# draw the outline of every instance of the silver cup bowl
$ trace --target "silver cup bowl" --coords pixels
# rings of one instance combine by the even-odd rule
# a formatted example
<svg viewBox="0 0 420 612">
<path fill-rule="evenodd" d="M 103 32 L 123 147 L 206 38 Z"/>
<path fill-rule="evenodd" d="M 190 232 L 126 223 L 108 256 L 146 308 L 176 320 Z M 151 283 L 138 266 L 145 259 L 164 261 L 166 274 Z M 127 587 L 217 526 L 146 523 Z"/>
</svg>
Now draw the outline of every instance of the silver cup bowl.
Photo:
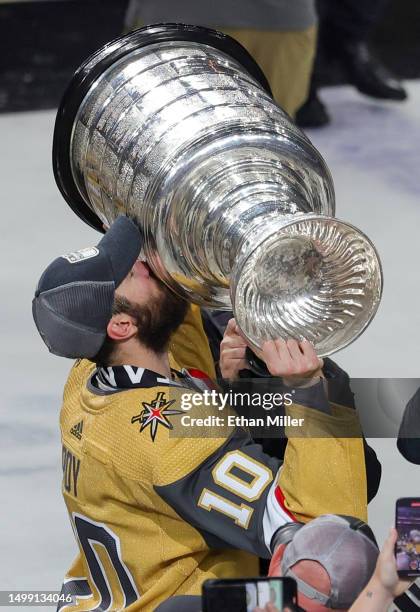
<svg viewBox="0 0 420 612">
<path fill-rule="evenodd" d="M 322 156 L 273 100 L 264 76 L 247 52 L 234 40 L 215 31 L 193 26 L 169 24 L 145 27 L 104 46 L 81 66 L 67 90 L 57 116 L 54 138 L 54 168 L 57 184 L 70 206 L 89 224 L 99 229 L 122 213 L 132 217 L 145 233 L 144 256 L 157 276 L 178 294 L 203 306 L 233 310 L 238 324 L 255 348 L 268 338 L 306 338 L 312 341 L 321 357 L 346 346 L 361 334 L 375 314 L 381 298 L 382 276 L 378 254 L 369 239 L 351 224 L 336 220 L 333 182 Z"/>
</svg>

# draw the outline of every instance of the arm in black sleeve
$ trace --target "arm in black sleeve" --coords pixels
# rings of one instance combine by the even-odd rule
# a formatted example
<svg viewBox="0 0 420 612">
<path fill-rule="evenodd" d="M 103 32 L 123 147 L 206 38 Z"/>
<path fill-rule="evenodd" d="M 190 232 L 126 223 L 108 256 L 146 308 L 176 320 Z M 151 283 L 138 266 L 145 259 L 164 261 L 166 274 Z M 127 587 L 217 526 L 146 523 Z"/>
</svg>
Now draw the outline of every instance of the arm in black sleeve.
<svg viewBox="0 0 420 612">
<path fill-rule="evenodd" d="M 400 452 L 409 462 L 420 465 L 420 388 L 408 403 L 405 410 L 400 428 L 397 442 L 397 446 Z"/>
<path fill-rule="evenodd" d="M 364 448 L 366 469 L 367 485 L 367 494 L 368 504 L 375 497 L 378 491 L 381 479 L 382 471 L 381 465 L 373 448 L 368 445 L 364 438 Z"/>
</svg>

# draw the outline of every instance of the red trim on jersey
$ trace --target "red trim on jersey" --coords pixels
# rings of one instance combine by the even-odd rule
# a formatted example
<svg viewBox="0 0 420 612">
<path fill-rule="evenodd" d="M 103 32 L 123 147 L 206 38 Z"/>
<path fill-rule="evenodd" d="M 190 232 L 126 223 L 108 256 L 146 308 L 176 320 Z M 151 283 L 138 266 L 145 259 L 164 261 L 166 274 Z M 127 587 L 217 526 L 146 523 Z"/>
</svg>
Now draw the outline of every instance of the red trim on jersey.
<svg viewBox="0 0 420 612">
<path fill-rule="evenodd" d="M 205 380 L 210 380 L 207 374 L 204 372 L 198 369 L 192 368 L 188 368 L 188 372 L 192 377 Z"/>
<path fill-rule="evenodd" d="M 187 370 L 190 376 L 197 379 L 202 380 L 210 390 L 214 390 L 218 391 L 219 390 L 217 386 L 211 378 L 204 372 L 198 369 L 192 368 L 188 368 Z"/>
<path fill-rule="evenodd" d="M 290 517 L 293 522 L 298 522 L 296 518 L 287 508 L 285 504 L 285 498 L 283 493 L 280 487 L 278 485 L 275 490 L 275 496 L 277 501 L 281 507 L 284 512 Z"/>
</svg>

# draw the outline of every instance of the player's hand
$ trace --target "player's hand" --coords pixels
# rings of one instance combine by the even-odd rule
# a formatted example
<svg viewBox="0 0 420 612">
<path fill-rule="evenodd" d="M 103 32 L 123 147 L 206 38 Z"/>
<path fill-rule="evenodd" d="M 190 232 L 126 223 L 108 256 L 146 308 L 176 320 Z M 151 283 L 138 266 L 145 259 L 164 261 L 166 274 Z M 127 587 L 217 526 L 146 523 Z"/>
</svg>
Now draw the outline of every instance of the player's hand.
<svg viewBox="0 0 420 612">
<path fill-rule="evenodd" d="M 281 377 L 285 385 L 290 386 L 309 386 L 321 377 L 323 377 L 322 369 L 323 365 L 323 360 L 318 357 L 312 344 L 308 340 L 299 341 L 292 339 L 286 341 L 282 339 L 266 341 L 261 348 L 263 349 L 255 353 L 266 363 L 268 369 L 272 376 Z"/>
<path fill-rule="evenodd" d="M 219 364 L 222 376 L 224 379 L 232 381 L 238 378 L 239 371 L 247 368 L 248 365 L 245 356 L 247 344 L 244 338 L 240 334 L 235 319 L 231 318 L 229 321 L 225 331 L 223 339 L 220 346 L 220 359 Z"/>
<path fill-rule="evenodd" d="M 400 579 L 397 572 L 397 566 L 394 552 L 398 535 L 396 528 L 391 528 L 389 535 L 385 542 L 378 558 L 375 571 L 373 577 L 392 598 L 399 596 L 409 587 L 410 581 Z"/>
</svg>

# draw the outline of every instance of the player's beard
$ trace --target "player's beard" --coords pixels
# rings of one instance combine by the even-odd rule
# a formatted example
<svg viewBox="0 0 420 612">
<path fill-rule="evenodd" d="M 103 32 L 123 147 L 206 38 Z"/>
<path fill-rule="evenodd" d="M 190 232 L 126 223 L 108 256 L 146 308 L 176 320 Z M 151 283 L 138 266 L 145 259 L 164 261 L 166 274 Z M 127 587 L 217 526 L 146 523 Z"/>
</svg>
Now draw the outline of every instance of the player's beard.
<svg viewBox="0 0 420 612">
<path fill-rule="evenodd" d="M 188 303 L 174 293 L 159 279 L 155 277 L 155 279 L 158 289 L 157 293 L 151 297 L 147 304 L 142 305 L 127 301 L 129 305 L 129 314 L 135 319 L 137 328 L 137 337 L 141 344 L 155 353 L 160 354 L 167 350 L 171 337 L 185 319 L 188 307 Z"/>
</svg>

